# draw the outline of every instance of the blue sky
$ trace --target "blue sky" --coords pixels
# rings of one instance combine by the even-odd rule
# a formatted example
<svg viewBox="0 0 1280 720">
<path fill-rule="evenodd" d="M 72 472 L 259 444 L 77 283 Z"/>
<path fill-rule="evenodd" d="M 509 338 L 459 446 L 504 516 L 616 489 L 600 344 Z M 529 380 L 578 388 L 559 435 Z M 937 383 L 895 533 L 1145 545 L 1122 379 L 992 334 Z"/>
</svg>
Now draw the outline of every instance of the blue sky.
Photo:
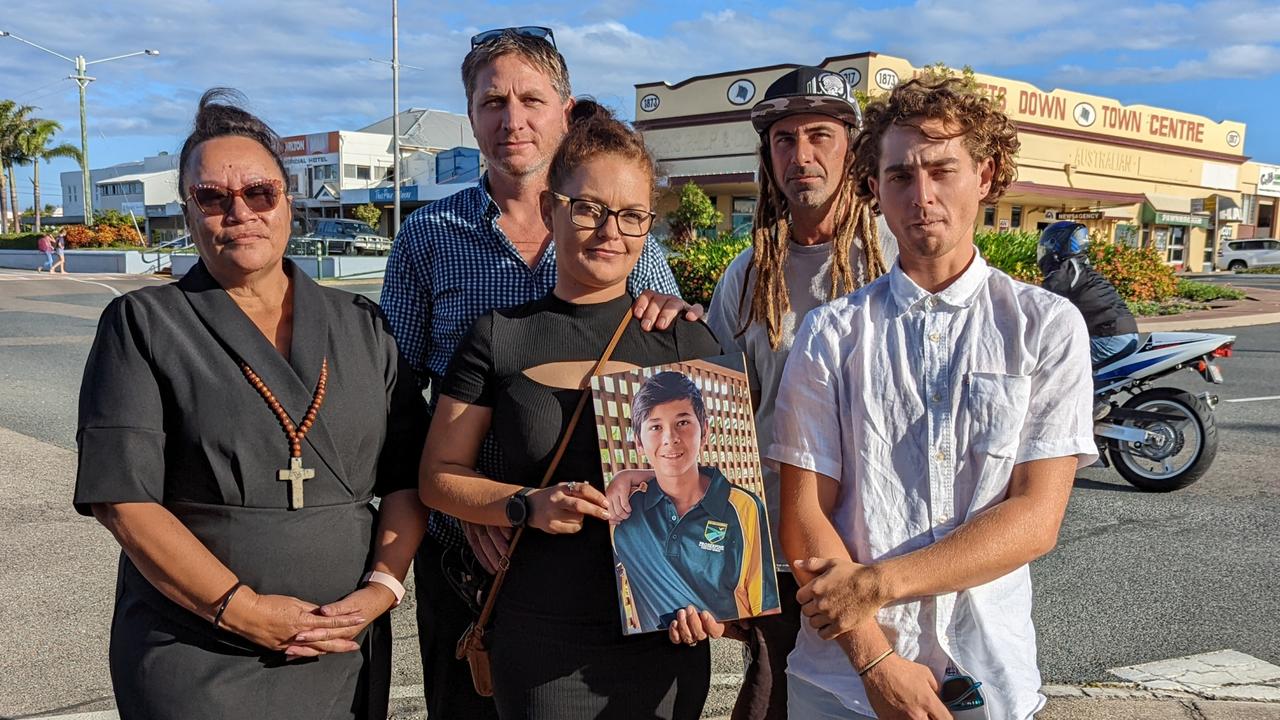
<svg viewBox="0 0 1280 720">
<path fill-rule="evenodd" d="M 1257 0 L 1178 2 L 1167 0 L 1031 0 L 1019 3 L 991 0 L 851 3 L 747 0 L 732 7 L 690 0 L 606 0 L 594 3 L 560 0 L 489 3 L 462 0 L 400 1 L 401 62 L 425 68 L 401 72 L 401 106 L 465 110 L 457 67 L 477 30 L 520 24 L 551 25 L 569 64 L 575 93 L 591 94 L 630 115 L 636 82 L 678 81 L 693 75 L 778 63 L 815 64 L 827 56 L 872 51 L 905 57 L 917 66 L 939 61 L 1050 88 L 1058 87 L 1247 123 L 1246 154 L 1261 162 L 1280 162 L 1280 2 Z M 283 134 L 359 128 L 391 114 L 390 69 L 367 58 L 390 58 L 390 0 L 347 4 L 289 0 L 44 0 L 0 17 L 0 28 L 70 56 L 83 53 L 90 60 L 148 48 L 160 49 L 160 57 L 139 57 L 92 66 L 89 96 L 90 160 L 94 168 L 178 149 L 202 90 L 218 84 L 240 88 L 256 111 Z M 79 143 L 77 95 L 68 63 L 10 39 L 0 38 L 0 97 L 40 107 L 38 115 L 62 122 L 66 142 Z M 59 203 L 57 173 L 74 166 L 58 161 L 41 169 L 43 200 Z M 31 203 L 30 169 L 23 169 L 19 180 L 21 204 Z"/>
</svg>

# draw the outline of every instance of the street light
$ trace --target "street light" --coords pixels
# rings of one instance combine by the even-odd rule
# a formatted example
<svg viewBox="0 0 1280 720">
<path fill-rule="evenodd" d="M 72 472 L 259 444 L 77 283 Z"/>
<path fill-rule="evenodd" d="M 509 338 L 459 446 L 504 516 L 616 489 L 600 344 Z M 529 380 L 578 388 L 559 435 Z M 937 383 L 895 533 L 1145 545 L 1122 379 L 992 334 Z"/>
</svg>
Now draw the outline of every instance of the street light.
<svg viewBox="0 0 1280 720">
<path fill-rule="evenodd" d="M 79 88 L 79 100 L 81 141 L 82 183 L 85 225 L 91 224 L 93 217 L 92 196 L 89 167 L 86 118 L 85 92 L 88 84 L 96 79 L 85 74 L 87 66 L 141 55 L 157 56 L 161 53 L 157 50 L 150 49 L 89 61 L 82 55 L 72 58 L 0 29 L 0 37 L 9 37 L 74 64 L 75 73 L 68 78 L 75 80 Z"/>
</svg>

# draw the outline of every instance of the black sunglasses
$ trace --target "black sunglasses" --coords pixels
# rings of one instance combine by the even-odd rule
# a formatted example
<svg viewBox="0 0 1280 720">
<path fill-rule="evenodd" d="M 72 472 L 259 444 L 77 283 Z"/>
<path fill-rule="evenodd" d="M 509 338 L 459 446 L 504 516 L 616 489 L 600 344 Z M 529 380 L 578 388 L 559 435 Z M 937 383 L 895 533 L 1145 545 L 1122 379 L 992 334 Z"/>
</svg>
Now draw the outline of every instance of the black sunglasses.
<svg viewBox="0 0 1280 720">
<path fill-rule="evenodd" d="M 985 702 L 979 690 L 983 684 L 967 676 L 952 676 L 944 680 L 941 689 L 940 698 L 948 710 L 965 710 L 983 707 Z"/>
<path fill-rule="evenodd" d="M 554 49 L 556 45 L 553 32 L 549 27 L 537 26 L 521 26 L 486 30 L 471 37 L 471 48 L 475 48 L 480 45 L 495 39 L 509 32 L 523 37 L 546 40 Z"/>
</svg>

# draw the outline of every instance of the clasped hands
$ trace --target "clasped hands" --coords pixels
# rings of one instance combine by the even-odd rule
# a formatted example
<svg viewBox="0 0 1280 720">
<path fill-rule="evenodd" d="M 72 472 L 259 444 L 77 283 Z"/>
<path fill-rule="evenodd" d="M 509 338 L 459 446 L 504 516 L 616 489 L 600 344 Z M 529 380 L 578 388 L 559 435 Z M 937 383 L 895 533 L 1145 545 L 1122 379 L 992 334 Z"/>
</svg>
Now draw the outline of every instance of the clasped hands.
<svg viewBox="0 0 1280 720">
<path fill-rule="evenodd" d="M 796 594 L 806 620 L 823 639 L 840 641 L 847 653 L 850 647 L 840 639 L 873 618 L 880 608 L 897 600 L 883 569 L 876 565 L 860 565 L 846 558 L 811 558 L 795 562 L 792 566 L 813 576 Z M 892 654 L 871 669 L 861 680 L 877 717 L 883 720 L 949 720 L 952 716 L 938 697 L 939 685 L 931 670 L 926 666 Z M 855 664 L 854 671 L 862 670 Z M 877 654 L 880 648 L 872 648 Z"/>
<path fill-rule="evenodd" d="M 395 594 L 379 583 L 369 583 L 335 602 L 320 606 L 291 596 L 258 594 L 247 586 L 241 588 L 232 599 L 223 615 L 221 626 L 264 647 L 283 652 L 288 659 L 319 656 L 325 654 L 358 651 L 361 645 L 354 640 L 367 625 L 392 607 L 395 602 Z"/>
<path fill-rule="evenodd" d="M 795 567 L 814 576 L 797 591 L 797 600 L 801 605 L 802 614 L 823 639 L 831 640 L 850 632 L 874 616 L 879 609 L 893 600 L 889 593 L 880 568 L 874 565 L 863 565 L 844 558 L 811 558 L 795 562 Z"/>
</svg>

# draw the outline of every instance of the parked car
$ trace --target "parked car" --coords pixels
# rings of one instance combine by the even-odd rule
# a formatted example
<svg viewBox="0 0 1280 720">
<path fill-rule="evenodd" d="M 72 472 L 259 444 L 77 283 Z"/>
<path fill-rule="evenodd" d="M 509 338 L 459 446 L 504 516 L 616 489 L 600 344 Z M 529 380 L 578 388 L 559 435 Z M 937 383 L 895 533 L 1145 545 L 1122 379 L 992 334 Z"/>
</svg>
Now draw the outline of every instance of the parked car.
<svg viewBox="0 0 1280 720">
<path fill-rule="evenodd" d="M 1217 265 L 1219 269 L 1225 269 L 1236 271 L 1254 267 L 1273 265 L 1280 265 L 1280 240 L 1268 239 L 1243 239 L 1224 242 L 1219 245 L 1217 257 Z"/>
<path fill-rule="evenodd" d="M 324 241 L 328 254 L 358 255 L 367 254 L 388 254 L 391 248 L 391 239 L 378 234 L 374 228 L 368 224 L 358 220 L 336 218 L 315 220 L 315 230 L 305 237 L 312 241 Z"/>
</svg>

